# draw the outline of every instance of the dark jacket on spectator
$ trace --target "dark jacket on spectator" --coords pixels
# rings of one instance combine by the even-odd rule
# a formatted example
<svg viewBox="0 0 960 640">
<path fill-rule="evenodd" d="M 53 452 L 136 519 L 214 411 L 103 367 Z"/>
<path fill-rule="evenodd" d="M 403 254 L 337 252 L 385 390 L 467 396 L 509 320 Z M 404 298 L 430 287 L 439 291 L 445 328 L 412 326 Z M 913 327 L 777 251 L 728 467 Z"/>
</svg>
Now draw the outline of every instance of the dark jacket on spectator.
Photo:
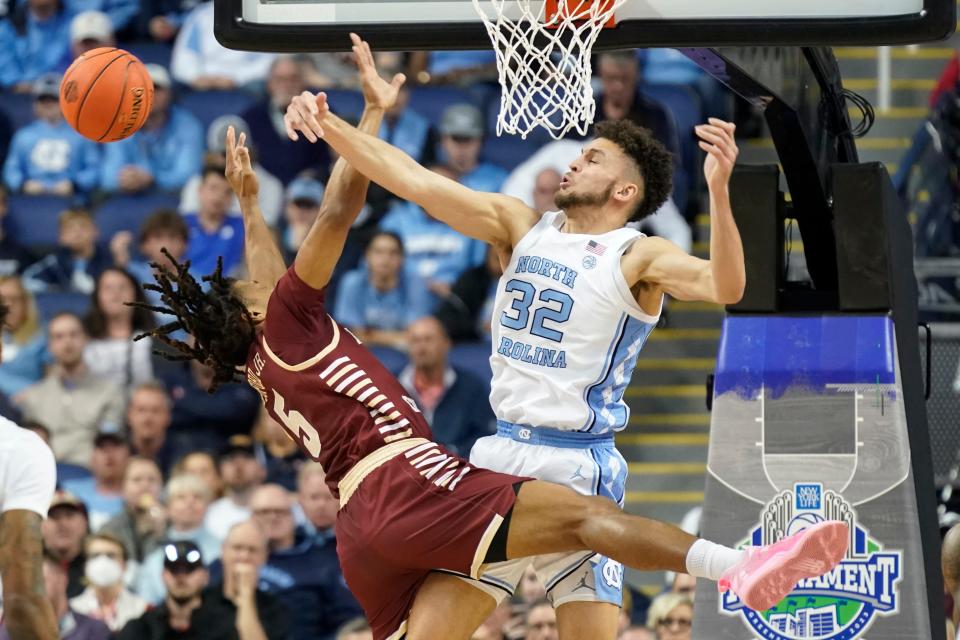
<svg viewBox="0 0 960 640">
<path fill-rule="evenodd" d="M 236 627 L 236 606 L 224 597 L 222 584 L 216 584 L 202 591 L 202 605 L 192 613 L 190 629 L 182 633 L 173 632 L 168 623 L 169 613 L 165 603 L 154 609 L 149 610 L 141 617 L 130 621 L 119 634 L 119 640 L 166 640 L 175 638 L 179 640 L 240 640 Z M 289 629 L 290 621 L 286 607 L 274 597 L 258 590 L 256 597 L 256 606 L 259 620 L 269 640 L 290 640 Z"/>
<path fill-rule="evenodd" d="M 69 249 L 62 247 L 58 247 L 55 252 L 48 255 L 39 261 L 26 268 L 23 275 L 25 285 L 32 290 L 71 291 L 74 268 L 76 260 Z M 98 246 L 93 255 L 87 263 L 84 270 L 94 281 L 98 278 L 101 272 L 113 264 L 112 259 L 108 252 Z"/>
<path fill-rule="evenodd" d="M 486 318 L 481 315 L 492 285 L 494 281 L 485 265 L 480 265 L 469 269 L 459 276 L 451 288 L 451 294 L 440 303 L 434 314 L 444 326 L 451 339 L 455 342 L 480 340 L 489 337 L 481 333 L 481 323 L 489 320 L 489 313 Z"/>
<path fill-rule="evenodd" d="M 26 267 L 32 264 L 37 260 L 37 256 L 29 249 L 5 232 L 3 236 L 0 240 L 0 276 L 20 275 Z"/>
<path fill-rule="evenodd" d="M 489 390 L 482 380 L 470 372 L 457 368 L 448 367 L 444 377 L 445 390 L 436 408 L 432 411 L 425 407 L 413 383 L 413 366 L 408 366 L 399 376 L 400 382 L 417 403 L 431 427 L 435 441 L 442 444 L 456 454 L 467 457 L 474 443 L 478 438 L 494 434 L 496 421 L 488 400 Z"/>
<path fill-rule="evenodd" d="M 333 640 L 337 629 L 346 622 L 364 614 L 349 591 L 342 576 L 334 538 L 327 539 L 306 535 L 302 530 L 298 530 L 295 545 L 288 550 L 271 552 L 266 563 L 260 570 L 258 588 L 278 598 L 289 610 L 290 640 Z M 220 580 L 222 575 L 222 565 L 218 559 L 210 567 L 211 581 Z"/>
<path fill-rule="evenodd" d="M 296 142 L 289 140 L 285 135 L 277 131 L 271 114 L 276 111 L 282 118 L 282 110 L 276 110 L 269 99 L 252 107 L 242 114 L 241 118 L 248 124 L 250 132 L 248 137 L 256 142 L 259 161 L 264 168 L 286 185 L 299 173 L 305 170 L 312 170 L 321 175 L 326 175 L 329 163 L 329 156 L 326 145 L 322 143 L 312 144 L 302 137 Z"/>
</svg>

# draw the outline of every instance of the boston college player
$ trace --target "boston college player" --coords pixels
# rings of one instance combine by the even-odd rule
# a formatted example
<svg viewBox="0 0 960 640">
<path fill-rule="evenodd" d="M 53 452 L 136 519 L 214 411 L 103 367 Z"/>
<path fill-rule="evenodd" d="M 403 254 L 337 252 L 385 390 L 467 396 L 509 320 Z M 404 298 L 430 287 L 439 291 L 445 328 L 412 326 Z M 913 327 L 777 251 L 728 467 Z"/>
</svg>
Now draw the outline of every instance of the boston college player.
<svg viewBox="0 0 960 640">
<path fill-rule="evenodd" d="M 842 523 L 823 523 L 772 546 L 740 551 L 695 538 L 668 524 L 625 514 L 610 499 L 579 495 L 569 488 L 476 468 L 431 441 L 431 432 L 420 411 L 401 385 L 351 333 L 327 315 L 323 294 L 351 226 L 364 202 L 368 181 L 340 159 L 334 167 L 320 212 L 290 269 L 286 268 L 257 203 L 258 186 L 242 136 L 236 142 L 232 128 L 227 135 L 227 176 L 240 201 L 245 223 L 245 257 L 251 280 L 242 282 L 224 278 L 219 267 L 202 288 L 175 260 L 169 270 L 157 267 L 155 272 L 164 307 L 156 308 L 177 318 L 151 334 L 188 356 L 213 366 L 216 384 L 233 380 L 242 366 L 246 381 L 259 392 L 268 411 L 326 472 L 326 482 L 341 504 L 337 522 L 338 551 L 346 582 L 366 612 L 377 639 L 468 639 L 494 606 L 494 599 L 456 577 L 477 577 L 483 564 L 539 554 L 592 550 L 641 570 L 674 570 L 720 581 L 753 608 L 766 609 L 782 599 L 800 579 L 828 572 L 844 556 L 849 532 Z M 359 129 L 375 135 L 384 110 L 393 104 L 403 76 L 388 83 L 378 77 L 368 44 L 353 36 L 366 106 Z M 192 346 L 169 338 L 170 333 L 183 328 L 196 339 Z"/>
</svg>

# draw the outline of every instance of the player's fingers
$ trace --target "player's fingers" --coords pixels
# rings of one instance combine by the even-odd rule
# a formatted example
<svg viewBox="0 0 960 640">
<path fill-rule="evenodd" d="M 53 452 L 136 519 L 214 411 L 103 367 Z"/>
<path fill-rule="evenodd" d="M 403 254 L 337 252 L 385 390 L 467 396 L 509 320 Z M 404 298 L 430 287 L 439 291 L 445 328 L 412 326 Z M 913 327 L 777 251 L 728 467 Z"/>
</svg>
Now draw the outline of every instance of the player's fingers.
<svg viewBox="0 0 960 640">
<path fill-rule="evenodd" d="M 295 106 L 295 111 L 299 121 L 295 123 L 300 131 L 312 142 L 317 142 L 317 136 L 322 135 L 320 126 L 316 119 L 317 105 L 313 102 L 298 101 Z"/>
<path fill-rule="evenodd" d="M 285 121 L 289 122 L 289 127 L 294 131 L 300 131 L 306 138 L 312 142 L 316 141 L 314 135 L 305 120 L 304 114 L 296 103 L 291 103 L 285 116 Z M 294 134 L 294 140 L 296 140 L 296 134 Z"/>
<path fill-rule="evenodd" d="M 734 123 L 725 121 L 721 119 L 713 117 L 709 117 L 708 122 L 714 126 L 718 126 L 722 128 L 732 135 L 735 132 L 736 126 Z"/>
<path fill-rule="evenodd" d="M 239 149 L 240 162 L 242 170 L 245 172 L 252 172 L 252 164 L 248 148 L 244 147 Z"/>
<path fill-rule="evenodd" d="M 226 160 L 226 172 L 229 173 L 232 169 L 234 161 L 233 154 L 234 156 L 235 142 L 235 131 L 233 126 L 229 126 L 226 135 L 226 152 L 225 156 Z"/>
<path fill-rule="evenodd" d="M 237 146 L 240 148 L 245 148 L 246 137 L 246 133 L 245 132 L 241 132 Z"/>
<path fill-rule="evenodd" d="M 367 63 L 371 68 L 375 68 L 375 60 L 370 46 L 367 41 L 363 40 L 362 43 L 362 49 Z"/>
<path fill-rule="evenodd" d="M 292 120 L 289 114 L 289 110 L 285 114 L 283 119 L 286 132 L 289 139 L 293 141 L 298 141 L 299 137 L 296 133 L 292 125 Z"/>
<path fill-rule="evenodd" d="M 401 73 L 397 73 L 393 78 L 391 83 L 394 88 L 398 89 L 406 82 L 406 78 L 405 74 Z"/>
</svg>

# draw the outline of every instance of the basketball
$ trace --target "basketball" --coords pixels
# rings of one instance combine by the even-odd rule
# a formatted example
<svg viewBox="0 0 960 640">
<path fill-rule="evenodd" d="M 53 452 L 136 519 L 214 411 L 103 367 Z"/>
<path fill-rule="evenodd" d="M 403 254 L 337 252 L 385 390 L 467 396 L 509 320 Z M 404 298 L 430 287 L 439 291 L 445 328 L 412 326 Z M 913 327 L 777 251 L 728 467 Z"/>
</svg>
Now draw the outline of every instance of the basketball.
<svg viewBox="0 0 960 640">
<path fill-rule="evenodd" d="M 121 140 L 128 137 L 140 129 L 150 111 L 153 100 L 154 87 L 147 70 L 140 60 L 125 50 L 109 47 L 105 47 L 92 50 L 78 57 L 67 70 L 61 83 L 59 102 L 64 117 L 71 127 L 85 137 L 96 142 L 111 142 Z"/>
</svg>

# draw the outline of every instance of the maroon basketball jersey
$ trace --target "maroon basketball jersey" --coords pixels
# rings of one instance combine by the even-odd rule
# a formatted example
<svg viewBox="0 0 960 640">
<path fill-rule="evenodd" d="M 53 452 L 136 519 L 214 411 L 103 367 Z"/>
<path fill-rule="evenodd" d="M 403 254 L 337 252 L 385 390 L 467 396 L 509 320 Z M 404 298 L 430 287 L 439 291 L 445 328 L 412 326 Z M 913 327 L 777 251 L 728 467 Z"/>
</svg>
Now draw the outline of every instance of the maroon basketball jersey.
<svg viewBox="0 0 960 640">
<path fill-rule="evenodd" d="M 278 283 L 268 302 L 266 317 L 248 356 L 246 371 L 248 383 L 258 391 L 268 412 L 293 438 L 310 458 L 322 464 L 326 473 L 326 482 L 335 496 L 339 497 L 338 482 L 360 460 L 385 444 L 412 437 L 432 439 L 430 429 L 416 405 L 393 375 L 347 330 L 326 313 L 323 290 L 315 290 L 302 281 L 291 267 Z"/>
</svg>

